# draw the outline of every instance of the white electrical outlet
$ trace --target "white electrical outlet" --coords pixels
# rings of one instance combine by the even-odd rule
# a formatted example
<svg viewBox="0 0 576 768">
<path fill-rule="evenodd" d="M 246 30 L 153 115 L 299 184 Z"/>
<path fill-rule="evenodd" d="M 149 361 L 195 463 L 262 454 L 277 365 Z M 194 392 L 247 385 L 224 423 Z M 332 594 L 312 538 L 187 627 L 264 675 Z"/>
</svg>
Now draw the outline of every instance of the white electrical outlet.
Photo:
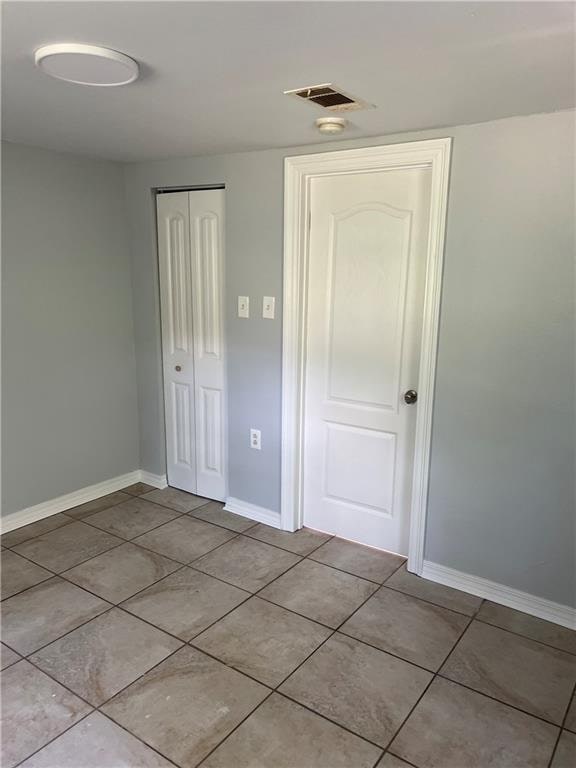
<svg viewBox="0 0 576 768">
<path fill-rule="evenodd" d="M 261 431 L 256 429 L 250 429 L 250 444 L 251 448 L 257 450 L 261 450 Z"/>
<path fill-rule="evenodd" d="M 249 296 L 238 296 L 238 318 L 249 318 Z"/>
<path fill-rule="evenodd" d="M 263 302 L 262 317 L 266 319 L 274 319 L 275 313 L 275 297 L 263 296 Z"/>
</svg>

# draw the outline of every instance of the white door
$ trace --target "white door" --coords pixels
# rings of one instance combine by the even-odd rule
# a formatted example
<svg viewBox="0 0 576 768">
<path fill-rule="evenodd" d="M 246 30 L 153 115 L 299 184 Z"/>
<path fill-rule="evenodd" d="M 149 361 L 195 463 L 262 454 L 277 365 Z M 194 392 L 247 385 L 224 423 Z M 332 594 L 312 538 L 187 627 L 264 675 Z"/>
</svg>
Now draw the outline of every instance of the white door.
<svg viewBox="0 0 576 768">
<path fill-rule="evenodd" d="M 417 389 L 430 193 L 430 170 L 417 168 L 316 177 L 311 180 L 307 333 L 304 417 L 304 525 L 400 554 L 407 554 L 415 424 L 417 403 L 406 404 L 405 392 Z"/>
<path fill-rule="evenodd" d="M 225 381 L 223 331 L 223 228 L 224 190 L 200 190 L 196 191 L 159 194 L 157 199 L 158 244 L 160 276 L 164 386 L 166 428 L 167 472 L 169 485 L 209 498 L 224 500 L 226 496 L 226 449 Z"/>
</svg>

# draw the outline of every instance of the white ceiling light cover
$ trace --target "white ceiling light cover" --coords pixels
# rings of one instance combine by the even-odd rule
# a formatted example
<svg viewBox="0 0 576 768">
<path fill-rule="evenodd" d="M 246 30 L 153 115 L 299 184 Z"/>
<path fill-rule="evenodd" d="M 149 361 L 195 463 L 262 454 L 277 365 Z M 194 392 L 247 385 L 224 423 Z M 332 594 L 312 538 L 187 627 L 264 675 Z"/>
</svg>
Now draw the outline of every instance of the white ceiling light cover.
<svg viewBox="0 0 576 768">
<path fill-rule="evenodd" d="M 35 51 L 35 64 L 50 76 L 76 84 L 105 87 L 125 85 L 133 82 L 137 79 L 139 72 L 138 63 L 127 55 L 107 48 L 91 45 L 72 43 L 61 43 L 41 47 Z"/>
</svg>

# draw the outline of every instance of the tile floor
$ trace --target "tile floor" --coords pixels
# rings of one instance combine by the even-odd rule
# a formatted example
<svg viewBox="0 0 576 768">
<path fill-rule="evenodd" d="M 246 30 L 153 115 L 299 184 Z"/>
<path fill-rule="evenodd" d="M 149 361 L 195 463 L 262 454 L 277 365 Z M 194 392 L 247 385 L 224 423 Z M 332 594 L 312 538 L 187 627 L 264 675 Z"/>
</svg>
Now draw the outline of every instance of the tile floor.
<svg viewBox="0 0 576 768">
<path fill-rule="evenodd" d="M 406 571 L 403 559 L 305 529 L 291 535 L 228 513 L 217 503 L 172 489 L 156 490 L 141 483 L 2 536 L 2 767 L 39 768 L 347 768 L 576 768 L 576 632 L 413 576 Z"/>
</svg>

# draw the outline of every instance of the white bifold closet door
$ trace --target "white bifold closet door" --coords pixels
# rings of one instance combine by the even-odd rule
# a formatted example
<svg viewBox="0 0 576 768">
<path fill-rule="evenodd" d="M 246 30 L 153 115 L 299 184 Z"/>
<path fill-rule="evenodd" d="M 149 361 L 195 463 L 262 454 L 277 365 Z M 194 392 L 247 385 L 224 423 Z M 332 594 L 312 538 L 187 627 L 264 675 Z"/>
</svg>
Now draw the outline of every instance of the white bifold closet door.
<svg viewBox="0 0 576 768">
<path fill-rule="evenodd" d="M 223 230 L 224 190 L 217 189 L 157 194 L 158 244 L 161 304 L 164 390 L 168 484 L 174 487 L 213 499 L 224 500 L 227 492 L 225 367 L 223 333 Z"/>
</svg>

